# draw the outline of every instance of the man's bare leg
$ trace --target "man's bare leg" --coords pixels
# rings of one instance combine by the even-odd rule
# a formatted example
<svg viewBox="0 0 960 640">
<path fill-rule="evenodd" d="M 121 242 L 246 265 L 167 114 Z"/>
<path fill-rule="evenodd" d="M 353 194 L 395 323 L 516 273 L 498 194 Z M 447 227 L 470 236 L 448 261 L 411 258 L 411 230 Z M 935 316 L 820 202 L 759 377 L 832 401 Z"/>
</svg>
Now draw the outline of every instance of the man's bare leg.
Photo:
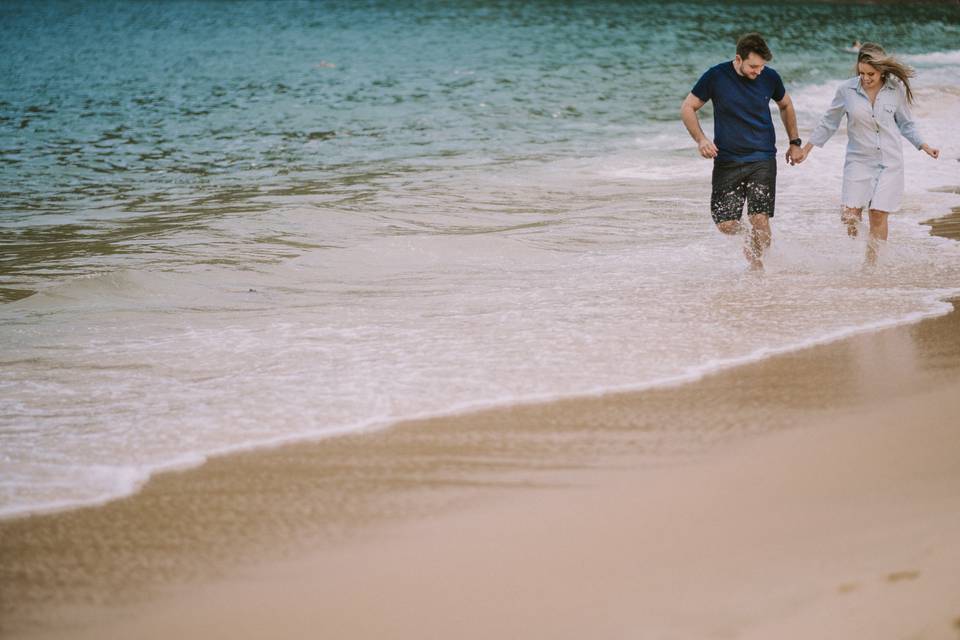
<svg viewBox="0 0 960 640">
<path fill-rule="evenodd" d="M 737 235 L 743 230 L 743 226 L 739 220 L 727 220 L 716 224 L 718 230 L 726 235 Z M 746 249 L 744 251 L 748 261 L 751 261 Z"/>
<path fill-rule="evenodd" d="M 735 235 L 741 232 L 742 226 L 740 220 L 728 220 L 717 223 L 717 229 L 726 235 Z"/>
<path fill-rule="evenodd" d="M 762 256 L 764 251 L 771 243 L 771 235 L 768 216 L 764 214 L 749 215 L 752 229 L 744 247 L 744 255 L 753 270 L 763 270 Z M 727 235 L 737 235 L 743 230 L 743 226 L 739 220 L 728 220 L 717 224 L 718 230 Z"/>
<path fill-rule="evenodd" d="M 745 255 L 752 269 L 763 269 L 762 257 L 766 249 L 770 247 L 772 239 L 769 217 L 764 213 L 750 215 L 749 217 L 752 227 L 745 251 Z"/>
</svg>

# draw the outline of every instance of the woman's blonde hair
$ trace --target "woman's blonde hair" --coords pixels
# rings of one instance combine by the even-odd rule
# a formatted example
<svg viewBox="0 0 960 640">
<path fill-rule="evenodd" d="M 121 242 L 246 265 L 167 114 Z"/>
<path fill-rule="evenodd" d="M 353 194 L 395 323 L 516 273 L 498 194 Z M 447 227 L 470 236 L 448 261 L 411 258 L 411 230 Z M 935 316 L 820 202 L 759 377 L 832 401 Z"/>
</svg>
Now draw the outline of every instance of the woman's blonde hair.
<svg viewBox="0 0 960 640">
<path fill-rule="evenodd" d="M 881 79 L 885 81 L 890 75 L 897 77 L 904 86 L 908 103 L 914 103 L 914 98 L 909 79 L 915 76 L 914 69 L 894 57 L 887 54 L 881 45 L 870 42 L 862 44 L 859 50 L 855 67 L 855 73 L 859 76 L 859 63 L 866 63 L 878 70 L 881 74 Z"/>
</svg>

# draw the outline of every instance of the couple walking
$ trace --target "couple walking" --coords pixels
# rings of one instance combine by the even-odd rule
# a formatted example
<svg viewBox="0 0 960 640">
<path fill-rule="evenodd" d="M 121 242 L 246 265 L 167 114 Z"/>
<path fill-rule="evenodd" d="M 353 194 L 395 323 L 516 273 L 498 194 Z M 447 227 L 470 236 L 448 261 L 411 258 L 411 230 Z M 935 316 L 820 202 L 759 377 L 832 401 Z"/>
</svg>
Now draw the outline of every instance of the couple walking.
<svg viewBox="0 0 960 640">
<path fill-rule="evenodd" d="M 804 161 L 814 146 L 823 146 L 838 128 L 843 117 L 847 116 L 848 142 L 843 177 L 841 218 L 850 236 L 856 237 L 863 210 L 868 208 L 869 234 L 866 257 L 868 264 L 875 262 L 880 243 L 887 239 L 887 215 L 899 209 L 904 185 L 902 147 L 899 136 L 905 136 L 916 148 L 937 159 L 940 151 L 923 142 L 916 129 L 908 106 L 914 102 L 909 79 L 914 71 L 871 42 L 861 45 L 857 53 L 856 76 L 842 83 L 806 145 L 800 140 L 795 109 L 778 73 L 766 65 L 773 57 L 762 36 L 750 32 L 738 39 L 735 58 L 706 70 L 681 105 L 681 118 L 703 157 L 714 160 L 712 179 L 711 214 L 719 230 L 726 234 L 740 233 L 742 212 L 745 202 L 751 227 L 744 253 L 752 269 L 763 269 L 762 255 L 771 242 L 770 218 L 774 215 L 777 167 L 774 128 L 768 101 L 776 102 L 790 142 L 786 157 L 788 164 L 797 165 Z M 714 140 L 709 139 L 700 127 L 697 111 L 712 99 L 714 107 Z"/>
</svg>

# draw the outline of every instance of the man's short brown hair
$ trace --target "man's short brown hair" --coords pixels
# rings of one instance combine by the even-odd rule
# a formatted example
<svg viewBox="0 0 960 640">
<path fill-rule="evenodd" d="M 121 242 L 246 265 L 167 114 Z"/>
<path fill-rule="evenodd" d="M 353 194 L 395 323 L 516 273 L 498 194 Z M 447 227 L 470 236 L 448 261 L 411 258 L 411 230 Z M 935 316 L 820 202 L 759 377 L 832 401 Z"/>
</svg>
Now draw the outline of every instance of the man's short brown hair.
<svg viewBox="0 0 960 640">
<path fill-rule="evenodd" d="M 736 52 L 744 61 L 751 53 L 755 53 L 768 62 L 772 60 L 773 56 L 763 37 L 758 33 L 753 32 L 742 35 L 738 40 L 736 47 Z"/>
</svg>

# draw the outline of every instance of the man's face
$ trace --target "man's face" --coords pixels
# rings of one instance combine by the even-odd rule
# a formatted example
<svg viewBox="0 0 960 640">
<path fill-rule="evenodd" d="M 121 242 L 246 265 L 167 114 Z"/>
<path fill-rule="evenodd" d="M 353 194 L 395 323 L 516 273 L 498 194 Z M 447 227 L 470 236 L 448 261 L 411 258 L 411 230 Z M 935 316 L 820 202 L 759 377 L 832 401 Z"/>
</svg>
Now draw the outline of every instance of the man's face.
<svg viewBox="0 0 960 640">
<path fill-rule="evenodd" d="M 738 55 L 735 58 L 738 63 L 740 74 L 745 77 L 751 80 L 755 80 L 764 69 L 766 62 L 762 57 L 752 51 L 745 60 Z"/>
</svg>

